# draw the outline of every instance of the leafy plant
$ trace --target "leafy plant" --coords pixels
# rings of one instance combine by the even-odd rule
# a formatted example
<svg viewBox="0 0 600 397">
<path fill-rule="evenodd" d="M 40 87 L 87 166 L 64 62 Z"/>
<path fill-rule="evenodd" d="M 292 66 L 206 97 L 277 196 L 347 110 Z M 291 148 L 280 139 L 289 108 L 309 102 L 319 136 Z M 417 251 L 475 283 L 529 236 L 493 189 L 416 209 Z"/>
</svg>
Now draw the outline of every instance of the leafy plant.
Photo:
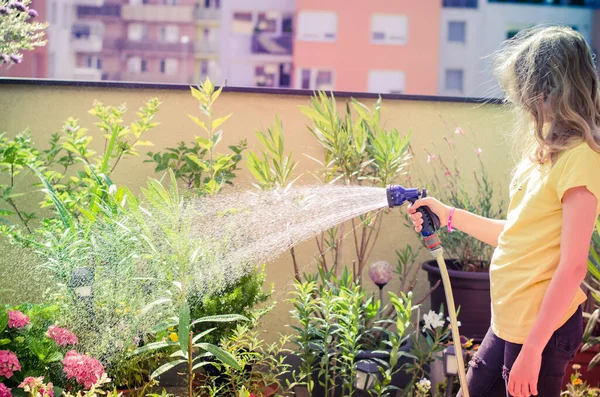
<svg viewBox="0 0 600 397">
<path fill-rule="evenodd" d="M 427 182 L 426 186 L 434 196 L 448 205 L 468 211 L 487 218 L 501 219 L 504 213 L 504 201 L 498 201 L 494 194 L 495 191 L 481 157 L 483 150 L 473 141 L 465 143 L 472 146 L 473 160 L 477 167 L 472 174 L 463 174 L 458 162 L 459 157 L 456 151 L 457 145 L 462 144 L 458 139 L 467 140 L 466 132 L 458 126 L 454 133 L 456 140 L 446 135 L 444 139 L 445 149 L 438 148 L 434 143 L 431 149 L 426 151 L 431 170 L 423 172 L 419 179 Z M 448 256 L 457 260 L 464 271 L 487 271 L 494 251 L 492 247 L 460 231 L 451 233 L 443 233 L 439 234 L 444 249 Z M 448 153 L 449 158 L 447 161 L 441 153 Z M 467 185 L 474 184 L 474 190 Z"/>
<path fill-rule="evenodd" d="M 252 151 L 249 152 L 247 160 L 247 167 L 255 178 L 258 187 L 263 190 L 280 189 L 286 189 L 291 186 L 294 181 L 292 178 L 293 172 L 297 165 L 297 161 L 292 161 L 292 151 L 285 155 L 285 142 L 283 132 L 283 125 L 276 115 L 275 125 L 267 129 L 267 133 L 257 131 L 256 134 L 263 148 L 259 153 Z M 300 270 L 297 261 L 294 245 L 291 245 L 290 250 L 294 271 L 294 276 L 297 281 L 301 280 Z"/>
<path fill-rule="evenodd" d="M 600 389 L 596 387 L 592 387 L 585 382 L 581 378 L 580 368 L 581 368 L 579 364 L 574 364 L 573 368 L 575 371 L 571 376 L 569 385 L 567 383 L 567 389 L 561 393 L 561 396 L 570 397 L 596 397 L 600 396 Z"/>
<path fill-rule="evenodd" d="M 193 386 L 195 371 L 212 362 L 205 359 L 212 356 L 230 367 L 239 370 L 243 369 L 231 353 L 215 345 L 201 341 L 204 337 L 215 329 L 211 329 L 195 335 L 192 329 L 195 324 L 202 323 L 215 323 L 239 321 L 249 321 L 245 317 L 238 315 L 224 315 L 200 318 L 192 321 L 190 317 L 190 309 L 186 302 L 180 305 L 179 316 L 174 317 L 168 322 L 155 327 L 155 331 L 161 331 L 177 325 L 178 329 L 177 334 L 168 341 L 162 341 L 150 343 L 133 351 L 132 355 L 158 350 L 175 348 L 170 357 L 174 359 L 164 364 L 152 373 L 151 378 L 155 378 L 168 371 L 180 365 L 185 365 L 189 397 L 194 397 Z M 194 357 L 195 351 L 203 352 Z M 167 301 L 163 300 L 154 304 L 161 304 Z"/>
<path fill-rule="evenodd" d="M 163 152 L 147 152 L 150 159 L 145 162 L 156 162 L 155 171 L 160 172 L 170 169 L 174 172 L 177 179 L 183 181 L 187 188 L 197 189 L 200 194 L 215 194 L 226 184 L 232 184 L 238 164 L 242 158 L 242 152 L 246 149 L 247 145 L 245 140 L 234 146 L 228 146 L 232 153 L 228 154 L 217 153 L 216 148 L 223 136 L 223 131 L 221 127 L 233 114 L 229 114 L 220 118 L 215 118 L 213 107 L 223 88 L 217 89 L 208 77 L 198 88 L 191 87 L 192 96 L 198 100 L 200 110 L 205 120 L 192 115 L 188 115 L 191 120 L 205 132 L 206 137 L 196 136 L 195 141 L 190 144 L 181 141 L 178 146 L 173 148 L 168 148 Z"/>
<path fill-rule="evenodd" d="M 369 297 L 351 273 L 345 269 L 340 278 L 321 272 L 319 278 L 308 278 L 305 282 L 297 283 L 292 300 L 295 309 L 291 312 L 296 324 L 291 327 L 296 331 L 292 341 L 297 347 L 297 354 L 301 360 L 299 370 L 294 374 L 295 384 L 306 386 L 310 395 L 315 391 L 315 380 L 325 389 L 325 395 L 330 395 L 340 384 L 343 395 L 351 395 L 355 392 L 356 362 L 358 354 L 367 349 L 385 349 L 390 358 L 382 362 L 381 369 L 384 379 L 379 385 L 379 395 L 387 395 L 393 388 L 389 385 L 392 376 L 397 370 L 398 359 L 406 353 L 400 352 L 400 347 L 406 340 L 403 334 L 407 331 L 412 305 L 410 294 L 401 298 L 391 295 L 392 302 L 397 311 L 395 324 L 397 328 L 394 334 L 384 326 L 390 319 L 379 320 L 380 302 Z M 387 338 L 382 338 L 383 333 Z"/>
<path fill-rule="evenodd" d="M 410 157 L 408 152 L 410 133 L 403 137 L 396 129 L 387 129 L 381 119 L 381 99 L 377 100 L 372 110 L 354 99 L 347 106 L 344 114 L 339 114 L 335 97 L 321 92 L 311 99 L 311 106 L 304 106 L 300 109 L 310 120 L 313 125 L 309 129 L 324 150 L 324 162 L 320 162 L 323 168 L 322 179 L 325 183 L 342 183 L 348 185 L 361 185 L 365 184 L 384 187 L 402 177 Z M 356 268 L 353 275 L 359 279 L 376 242 L 382 221 L 382 211 L 366 214 L 351 222 L 356 255 Z M 316 239 L 320 257 L 320 265 L 327 271 L 331 270 L 335 272 L 344 261 L 342 256 L 344 231 L 347 225 L 342 224 L 326 232 Z"/>
<path fill-rule="evenodd" d="M 243 389 L 256 396 L 262 395 L 266 387 L 281 387 L 279 377 L 287 373 L 290 366 L 284 363 L 284 356 L 280 354 L 292 336 L 283 336 L 277 343 L 267 344 L 260 338 L 260 332 L 253 327 L 257 324 L 243 324 L 238 326 L 230 336 L 221 342 L 221 347 L 232 355 L 240 365 L 241 370 L 223 363 L 219 375 L 210 379 L 210 384 L 205 386 L 204 389 L 213 390 L 218 390 L 218 396 L 231 397 L 237 397 L 239 389 Z"/>
<path fill-rule="evenodd" d="M 0 1 L 0 2 L 0 35 L 3 39 L 0 42 L 0 67 L 7 65 L 18 64 L 22 62 L 23 58 L 22 51 L 27 50 L 31 50 L 45 45 L 44 32 L 48 25 L 47 23 L 43 23 L 30 21 L 38 16 L 38 12 L 34 9 L 30 8 L 31 0 L 22 0 L 17 2 L 5 0 Z"/>
</svg>

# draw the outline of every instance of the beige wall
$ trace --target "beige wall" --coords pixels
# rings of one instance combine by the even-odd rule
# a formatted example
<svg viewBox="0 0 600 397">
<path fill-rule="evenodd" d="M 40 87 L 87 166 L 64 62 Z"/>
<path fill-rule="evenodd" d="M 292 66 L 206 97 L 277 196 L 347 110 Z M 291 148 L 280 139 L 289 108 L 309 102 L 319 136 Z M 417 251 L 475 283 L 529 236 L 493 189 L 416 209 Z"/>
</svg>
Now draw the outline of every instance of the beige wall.
<svg viewBox="0 0 600 397">
<path fill-rule="evenodd" d="M 114 106 L 126 102 L 130 109 L 127 120 L 130 121 L 135 109 L 139 108 L 146 99 L 155 96 L 163 103 L 156 118 L 161 124 L 145 138 L 154 142 L 156 149 L 174 145 L 181 140 L 189 141 L 202 132 L 187 118 L 186 113 L 199 114 L 197 104 L 188 91 L 170 90 L 63 87 L 0 85 L 0 131 L 6 131 L 10 136 L 29 127 L 38 145 L 43 147 L 51 133 L 59 130 L 63 122 L 69 117 L 79 118 L 83 126 L 95 131 L 93 117 L 87 114 L 95 99 Z M 402 134 L 412 130 L 412 144 L 416 154 L 415 160 L 420 167 L 427 167 L 425 148 L 431 148 L 431 142 L 439 142 L 444 133 L 453 134 L 455 124 L 474 132 L 472 137 L 483 150 L 482 159 L 488 167 L 493 181 L 507 186 L 510 163 L 505 133 L 512 127 L 512 116 L 500 106 L 459 103 L 395 100 L 384 100 L 384 119 L 388 126 L 397 128 Z M 257 148 L 254 131 L 267 128 L 278 114 L 284 125 L 287 148 L 292 150 L 299 161 L 299 171 L 305 174 L 316 169 L 314 162 L 301 154 L 321 158 L 322 152 L 306 127 L 306 119 L 298 109 L 298 105 L 307 104 L 309 97 L 287 95 L 242 93 L 224 93 L 219 100 L 216 109 L 217 114 L 233 113 L 233 117 L 224 125 L 224 137 L 221 149 L 246 137 L 250 148 Z M 291 286 L 292 267 L 289 254 L 285 253 L 277 260 L 267 265 L 268 280 L 276 285 L 274 298 L 279 302 L 264 324 L 272 336 L 286 331 L 287 315 L 290 305 L 285 301 Z M 371 260 L 384 259 L 395 265 L 395 250 L 407 243 L 419 244 L 414 234 L 404 227 L 398 211 L 386 216 L 381 234 Z M 136 189 L 150 176 L 155 176 L 152 165 L 135 158 L 121 165 L 113 180 L 119 185 L 125 184 Z M 0 262 L 0 288 L 10 285 L 17 289 L 25 288 L 34 289 L 26 275 L 12 270 L 12 264 L 20 258 L 20 253 L 6 251 Z M 475 157 L 472 146 L 460 142 L 462 137 L 455 136 L 459 150 L 461 170 L 467 175 L 473 167 Z M 311 241 L 298 247 L 297 254 L 304 269 L 313 269 L 315 249 Z M 243 168 L 239 173 L 238 181 L 243 184 L 251 183 L 250 174 Z M 424 280 L 416 293 L 421 296 L 427 290 Z M 96 144 L 102 143 L 99 135 L 93 139 Z M 363 100 L 371 106 L 374 100 Z M 393 291 L 396 285 L 392 283 L 390 287 Z M 352 257 L 349 251 L 345 258 Z M 424 252 L 422 258 L 428 258 Z"/>
</svg>

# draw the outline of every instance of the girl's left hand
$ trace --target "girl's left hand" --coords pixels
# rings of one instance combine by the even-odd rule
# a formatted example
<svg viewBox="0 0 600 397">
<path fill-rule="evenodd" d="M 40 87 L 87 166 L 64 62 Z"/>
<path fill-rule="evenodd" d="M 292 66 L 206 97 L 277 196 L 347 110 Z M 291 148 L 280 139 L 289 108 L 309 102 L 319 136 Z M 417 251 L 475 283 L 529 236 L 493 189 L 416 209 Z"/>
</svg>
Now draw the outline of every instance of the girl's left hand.
<svg viewBox="0 0 600 397">
<path fill-rule="evenodd" d="M 537 396 L 537 386 L 541 363 L 542 358 L 541 354 L 522 349 L 512 367 L 509 378 L 508 385 L 508 390 L 511 396 L 516 397 L 528 397 L 532 395 Z"/>
</svg>

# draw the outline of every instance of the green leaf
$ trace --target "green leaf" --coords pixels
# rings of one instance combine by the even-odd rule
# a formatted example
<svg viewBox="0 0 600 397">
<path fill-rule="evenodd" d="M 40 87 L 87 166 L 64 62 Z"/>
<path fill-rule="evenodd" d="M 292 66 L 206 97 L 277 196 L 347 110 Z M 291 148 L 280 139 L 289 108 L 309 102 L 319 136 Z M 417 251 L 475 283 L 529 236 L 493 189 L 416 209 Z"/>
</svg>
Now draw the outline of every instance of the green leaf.
<svg viewBox="0 0 600 397">
<path fill-rule="evenodd" d="M 178 346 L 179 344 L 180 343 L 169 341 L 162 341 L 160 342 L 156 342 L 148 344 L 138 348 L 129 354 L 129 356 L 132 356 L 141 354 L 149 351 L 153 351 L 161 349 L 166 347 L 173 346 Z"/>
<path fill-rule="evenodd" d="M 229 115 L 217 119 L 212 122 L 212 129 L 215 130 L 229 119 L 232 115 L 233 114 L 229 114 Z"/>
<path fill-rule="evenodd" d="M 6 345 L 10 343 L 11 343 L 11 339 L 5 338 L 4 339 L 0 339 L 0 346 Z"/>
<path fill-rule="evenodd" d="M 227 315 L 219 315 L 202 317 L 202 318 L 194 320 L 191 324 L 191 326 L 199 323 L 216 322 L 226 322 L 247 321 L 251 321 L 246 317 L 241 315 L 235 314 L 229 314 Z"/>
<path fill-rule="evenodd" d="M 598 353 L 589 363 L 588 367 L 588 371 L 592 370 L 600 361 L 600 353 Z"/>
<path fill-rule="evenodd" d="M 207 183 L 205 184 L 204 189 L 210 194 L 214 194 L 218 192 L 220 188 L 220 186 L 218 182 L 216 180 L 212 179 Z"/>
<path fill-rule="evenodd" d="M 141 317 L 143 316 L 149 312 L 154 308 L 157 306 L 172 302 L 172 298 L 162 298 L 157 300 L 146 305 L 142 310 L 139 315 Z"/>
<path fill-rule="evenodd" d="M 232 354 L 214 345 L 206 343 L 195 344 L 194 346 L 209 352 L 216 358 L 224 364 L 234 368 L 241 371 L 242 369 L 240 365 Z"/>
<path fill-rule="evenodd" d="M 51 353 L 44 361 L 45 363 L 49 363 L 58 362 L 62 361 L 64 357 L 62 353 L 58 351 Z"/>
<path fill-rule="evenodd" d="M 164 373 L 183 363 L 187 363 L 187 360 L 177 360 L 170 362 L 163 365 L 157 369 L 157 370 L 152 373 L 151 378 L 154 379 Z"/>
<path fill-rule="evenodd" d="M 15 213 L 13 211 L 2 209 L 0 209 L 0 216 L 14 215 Z"/>
<path fill-rule="evenodd" d="M 587 342 L 591 336 L 600 316 L 600 309 L 596 309 L 592 314 L 586 326 L 583 336 L 583 342 Z"/>
<path fill-rule="evenodd" d="M 189 344 L 190 320 L 190 309 L 186 301 L 181 306 L 179 312 L 179 317 L 178 334 L 179 342 L 182 351 L 186 354 L 186 359 L 187 357 Z"/>
<path fill-rule="evenodd" d="M 192 343 L 196 343 L 202 338 L 210 333 L 216 329 L 217 328 L 211 328 L 207 330 L 202 332 L 201 333 L 194 336 L 192 340 Z"/>
<path fill-rule="evenodd" d="M 159 324 L 151 328 L 150 332 L 155 333 L 166 330 L 172 327 L 174 327 L 178 324 L 178 320 L 175 316 L 174 318 L 168 321 Z"/>
<path fill-rule="evenodd" d="M 155 145 L 151 142 L 149 141 L 139 140 L 132 146 L 153 146 Z"/>
<path fill-rule="evenodd" d="M 198 118 L 194 116 L 188 114 L 188 117 L 195 123 L 207 132 L 208 132 L 208 130 L 205 123 Z"/>
<path fill-rule="evenodd" d="M 204 149 L 208 150 L 210 149 L 212 145 L 210 140 L 206 138 L 197 136 L 196 135 L 195 140 L 200 147 Z"/>
<path fill-rule="evenodd" d="M 205 162 L 199 159 L 196 155 L 187 153 L 189 154 L 185 156 L 191 160 L 201 168 L 205 171 L 209 170 L 208 169 L 208 167 Z"/>
</svg>

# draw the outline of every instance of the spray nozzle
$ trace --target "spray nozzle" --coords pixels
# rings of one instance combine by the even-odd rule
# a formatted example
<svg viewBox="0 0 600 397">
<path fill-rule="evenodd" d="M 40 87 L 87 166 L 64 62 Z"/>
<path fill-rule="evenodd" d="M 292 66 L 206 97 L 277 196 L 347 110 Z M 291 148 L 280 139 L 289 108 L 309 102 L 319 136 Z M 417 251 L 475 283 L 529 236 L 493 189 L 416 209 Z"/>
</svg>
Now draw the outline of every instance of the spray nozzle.
<svg viewBox="0 0 600 397">
<path fill-rule="evenodd" d="M 421 197 L 422 193 L 418 188 L 406 188 L 400 185 L 388 185 L 386 189 L 387 194 L 388 206 L 392 208 L 403 205 L 407 201 L 413 202 Z"/>
</svg>

